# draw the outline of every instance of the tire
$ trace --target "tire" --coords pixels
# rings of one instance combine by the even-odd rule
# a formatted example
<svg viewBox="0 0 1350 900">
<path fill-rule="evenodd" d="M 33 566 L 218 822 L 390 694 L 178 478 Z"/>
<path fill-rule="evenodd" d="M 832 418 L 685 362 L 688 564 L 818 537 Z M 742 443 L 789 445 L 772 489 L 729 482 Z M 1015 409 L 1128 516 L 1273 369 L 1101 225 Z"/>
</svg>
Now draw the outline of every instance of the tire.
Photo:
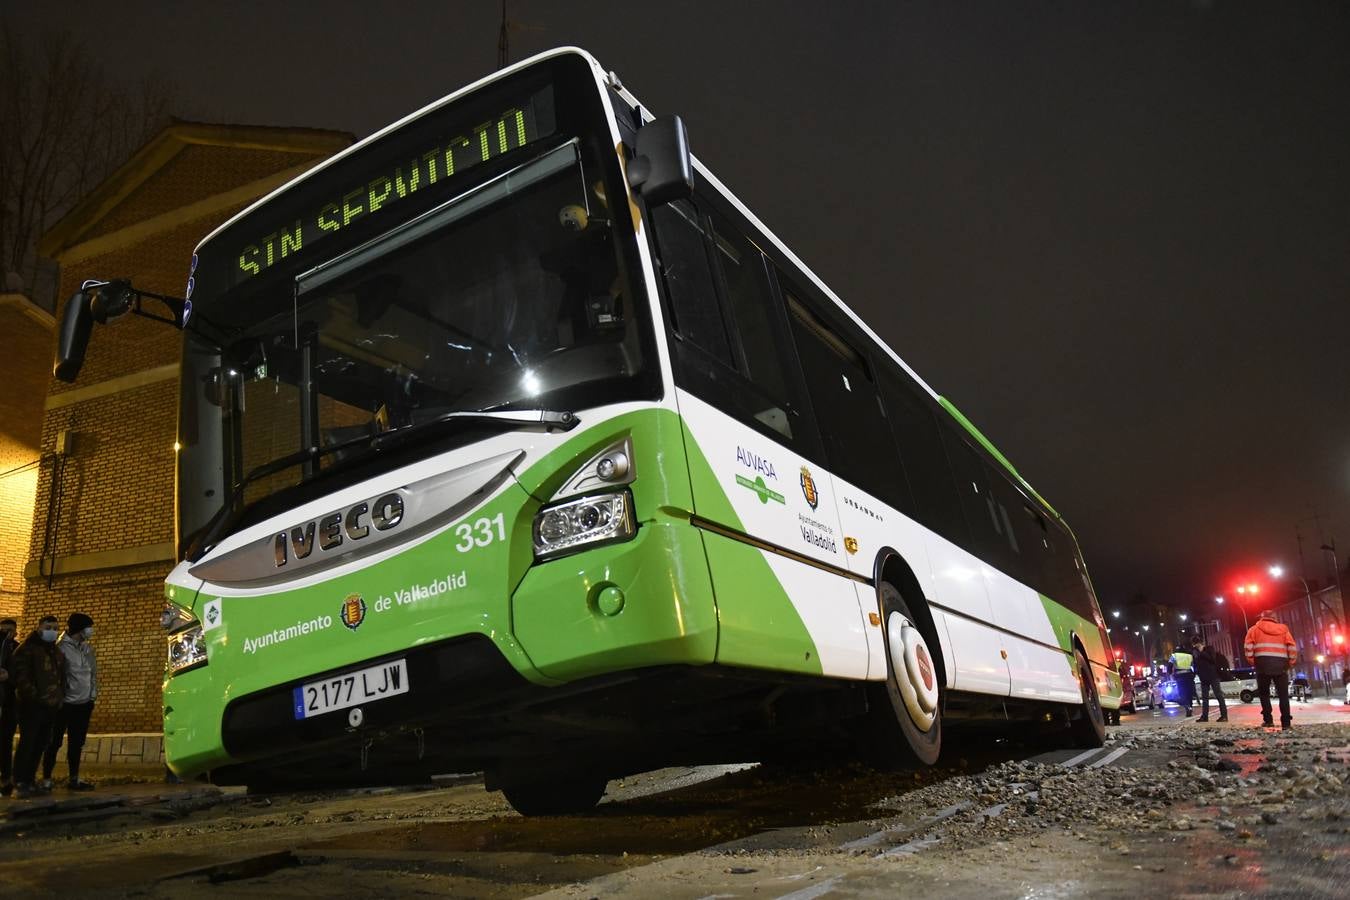
<svg viewBox="0 0 1350 900">
<path fill-rule="evenodd" d="M 1071 723 L 1073 745 L 1084 748 L 1096 748 L 1104 745 L 1106 734 L 1106 722 L 1103 709 L 1100 704 L 1090 666 L 1083 652 L 1075 648 L 1075 658 L 1082 701 L 1081 707 L 1077 707 Z"/>
<path fill-rule="evenodd" d="M 1240 698 L 1243 703 L 1251 703 L 1255 698 L 1254 692 L 1247 690 L 1243 690 L 1240 694 Z"/>
<path fill-rule="evenodd" d="M 593 810 L 604 794 L 607 783 L 606 779 L 591 777 L 561 778 L 555 780 L 507 785 L 502 788 L 504 795 L 513 808 L 522 815 L 527 817 L 556 816 L 583 813 Z"/>
<path fill-rule="evenodd" d="M 896 588 L 883 581 L 878 591 L 887 666 L 884 701 L 879 699 L 874 707 L 879 715 L 880 740 L 886 763 L 932 766 L 940 756 L 942 741 L 942 688 L 927 637 L 922 632 L 909 607 Z"/>
</svg>

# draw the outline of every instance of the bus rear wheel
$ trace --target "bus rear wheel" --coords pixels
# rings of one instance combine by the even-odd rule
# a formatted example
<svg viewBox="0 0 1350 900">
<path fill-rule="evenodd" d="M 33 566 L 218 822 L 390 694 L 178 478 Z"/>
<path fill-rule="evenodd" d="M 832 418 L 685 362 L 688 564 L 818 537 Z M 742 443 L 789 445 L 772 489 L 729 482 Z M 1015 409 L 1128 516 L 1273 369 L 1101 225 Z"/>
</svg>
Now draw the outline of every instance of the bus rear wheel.
<svg viewBox="0 0 1350 900">
<path fill-rule="evenodd" d="M 584 813 L 593 809 L 603 796 L 607 785 L 607 779 L 588 776 L 567 777 L 564 776 L 544 781 L 510 784 L 502 787 L 503 794 L 514 809 L 526 817 L 555 816 Z"/>
<path fill-rule="evenodd" d="M 927 766 L 934 764 L 940 755 L 942 739 L 941 692 L 937 670 L 929 644 L 910 608 L 897 589 L 883 582 L 879 590 L 887 664 L 886 703 L 877 705 L 887 712 L 880 726 L 889 762 L 915 762 Z"/>
<path fill-rule="evenodd" d="M 1105 744 L 1106 730 L 1105 715 L 1100 703 L 1090 665 L 1082 650 L 1075 648 L 1075 657 L 1083 704 L 1076 711 L 1072 723 L 1073 745 L 1085 748 L 1101 747 Z"/>
</svg>

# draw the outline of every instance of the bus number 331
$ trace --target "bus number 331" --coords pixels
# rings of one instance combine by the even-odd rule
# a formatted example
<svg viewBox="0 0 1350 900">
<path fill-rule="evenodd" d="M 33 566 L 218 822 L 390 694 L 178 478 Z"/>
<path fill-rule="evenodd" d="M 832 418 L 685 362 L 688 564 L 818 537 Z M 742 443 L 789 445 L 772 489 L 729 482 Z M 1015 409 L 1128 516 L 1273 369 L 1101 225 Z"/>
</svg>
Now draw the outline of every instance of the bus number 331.
<svg viewBox="0 0 1350 900">
<path fill-rule="evenodd" d="M 495 540 L 505 540 L 504 518 L 501 512 L 491 519 L 484 517 L 478 519 L 472 523 L 466 522 L 461 523 L 454 529 L 458 539 L 454 548 L 461 553 L 468 552 L 476 547 L 487 547 Z"/>
</svg>

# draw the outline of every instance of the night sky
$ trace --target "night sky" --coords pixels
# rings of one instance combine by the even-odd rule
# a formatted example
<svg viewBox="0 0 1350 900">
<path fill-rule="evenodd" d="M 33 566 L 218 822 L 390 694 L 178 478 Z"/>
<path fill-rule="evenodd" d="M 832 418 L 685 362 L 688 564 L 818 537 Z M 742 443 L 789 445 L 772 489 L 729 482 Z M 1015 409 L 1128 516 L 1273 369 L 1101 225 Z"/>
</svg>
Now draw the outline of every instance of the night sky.
<svg viewBox="0 0 1350 900">
<path fill-rule="evenodd" d="M 1302 530 L 1310 580 L 1331 577 L 1317 546 L 1332 537 L 1350 555 L 1350 35 L 1350 4 L 1199 2 L 929 3 L 513 2 L 511 60 L 569 43 L 595 52 L 655 113 L 680 113 L 699 157 L 930 383 L 975 421 L 1075 528 L 1104 605 L 1109 608 L 1137 596 L 1201 611 L 1240 576 L 1279 560 L 1297 572 L 1296 527 Z M 22 34 L 67 22 L 109 68 L 130 81 L 157 70 L 177 83 L 179 116 L 195 120 L 336 128 L 362 136 L 495 68 L 500 9 L 498 1 L 170 4 L 145 2 L 5 3 L 0 8 Z"/>
</svg>

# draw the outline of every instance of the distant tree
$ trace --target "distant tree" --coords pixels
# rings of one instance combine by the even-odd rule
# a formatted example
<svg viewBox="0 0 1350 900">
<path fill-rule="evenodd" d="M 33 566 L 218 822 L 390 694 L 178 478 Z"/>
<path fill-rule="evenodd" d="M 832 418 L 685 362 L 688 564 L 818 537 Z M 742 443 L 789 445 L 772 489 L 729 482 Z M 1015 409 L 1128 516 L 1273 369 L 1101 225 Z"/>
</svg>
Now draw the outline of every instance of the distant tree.
<svg viewBox="0 0 1350 900">
<path fill-rule="evenodd" d="M 164 79 L 150 78 L 133 87 L 123 87 L 107 73 L 97 57 L 68 32 L 48 32 L 31 41 L 21 36 L 10 22 L 0 18 L 0 290 L 21 290 L 45 305 L 50 305 L 55 286 L 50 264 L 38 258 L 35 247 L 41 234 L 168 122 L 173 92 Z"/>
</svg>

